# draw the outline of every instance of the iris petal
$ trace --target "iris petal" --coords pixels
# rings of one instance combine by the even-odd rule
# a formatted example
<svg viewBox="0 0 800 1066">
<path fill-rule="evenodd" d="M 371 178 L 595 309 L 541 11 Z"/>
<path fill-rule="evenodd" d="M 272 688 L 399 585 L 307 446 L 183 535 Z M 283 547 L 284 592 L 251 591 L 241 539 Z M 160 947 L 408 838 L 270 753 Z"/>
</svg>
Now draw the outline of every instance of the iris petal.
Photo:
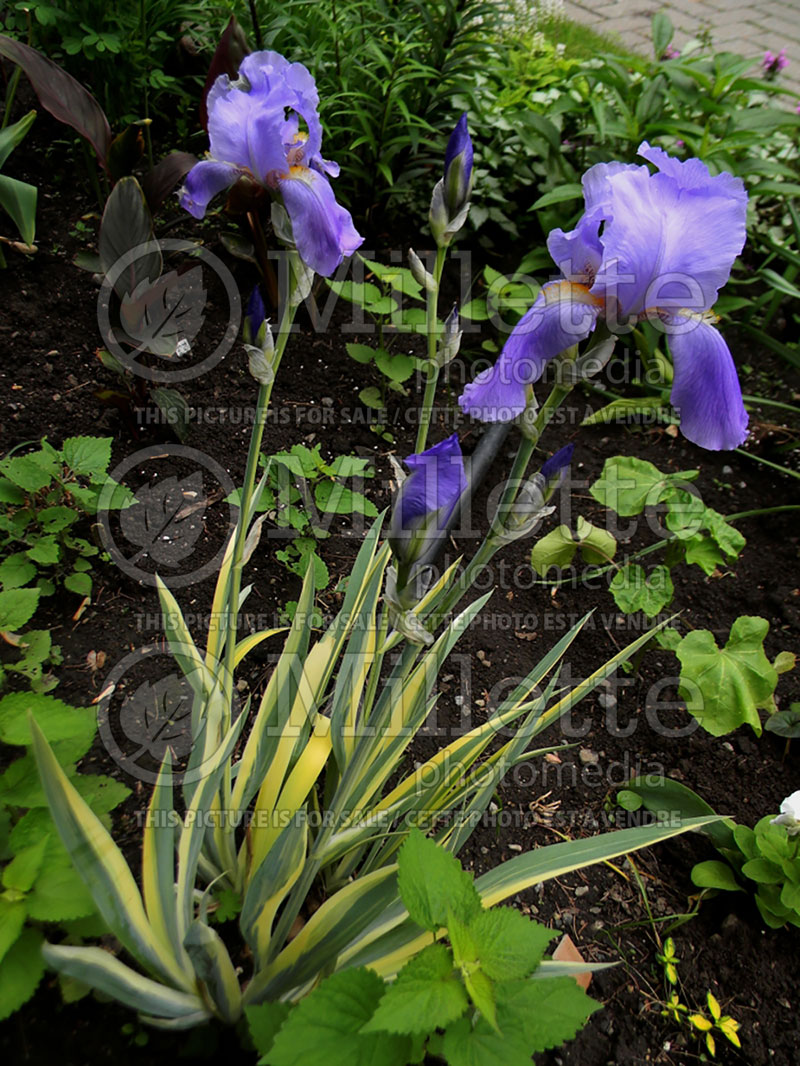
<svg viewBox="0 0 800 1066">
<path fill-rule="evenodd" d="M 332 275 L 345 256 L 351 255 L 364 241 L 355 229 L 350 213 L 337 203 L 333 190 L 325 177 L 316 171 L 303 167 L 293 167 L 288 175 L 283 176 L 278 183 L 283 199 L 291 220 L 295 239 L 300 256 L 307 265 L 324 276 Z"/>
<path fill-rule="evenodd" d="M 748 416 L 742 401 L 741 389 L 733 360 L 725 340 L 715 327 L 706 322 L 691 320 L 675 314 L 666 321 L 670 349 L 673 357 L 675 374 L 670 401 L 680 414 L 680 427 L 682 434 L 695 444 L 710 450 L 729 450 L 740 446 L 747 437 Z"/>
<path fill-rule="evenodd" d="M 462 456 L 457 433 L 422 453 L 409 456 L 405 461 L 411 472 L 402 485 L 398 503 L 402 530 L 408 531 L 435 512 L 439 512 L 439 526 L 444 526 L 467 485 Z"/>
<path fill-rule="evenodd" d="M 744 244 L 746 204 L 722 190 L 717 192 L 712 184 L 683 189 L 676 179 L 666 172 L 653 175 L 641 168 L 617 173 L 611 182 L 608 220 L 601 238 L 604 249 L 604 259 L 592 292 L 617 297 L 623 315 L 636 314 L 647 308 L 708 310 L 728 278 L 734 261 Z"/>
<path fill-rule="evenodd" d="M 208 204 L 215 195 L 234 184 L 241 174 L 241 170 L 236 166 L 211 160 L 205 160 L 196 164 L 187 174 L 183 188 L 180 194 L 180 205 L 197 219 L 203 219 Z"/>
<path fill-rule="evenodd" d="M 547 239 L 548 251 L 564 276 L 591 285 L 601 263 L 603 250 L 599 235 L 602 215 L 598 209 L 583 215 L 573 230 L 568 232 L 558 229 L 551 231 Z"/>
<path fill-rule="evenodd" d="M 510 421 L 524 410 L 527 403 L 526 386 L 540 377 L 546 363 L 561 352 L 583 340 L 594 330 L 601 307 L 592 302 L 588 292 L 580 286 L 558 282 L 543 289 L 534 304 L 513 329 L 495 365 L 477 376 L 466 388 L 458 400 L 464 413 L 483 421 Z"/>
<path fill-rule="evenodd" d="M 676 181 L 680 188 L 685 190 L 702 189 L 709 189 L 716 195 L 724 195 L 746 206 L 747 194 L 743 180 L 725 171 L 713 177 L 704 163 L 695 157 L 683 161 L 670 156 L 662 149 L 650 146 L 646 140 L 640 146 L 637 154 L 651 162 L 661 172 L 668 175 Z"/>
</svg>

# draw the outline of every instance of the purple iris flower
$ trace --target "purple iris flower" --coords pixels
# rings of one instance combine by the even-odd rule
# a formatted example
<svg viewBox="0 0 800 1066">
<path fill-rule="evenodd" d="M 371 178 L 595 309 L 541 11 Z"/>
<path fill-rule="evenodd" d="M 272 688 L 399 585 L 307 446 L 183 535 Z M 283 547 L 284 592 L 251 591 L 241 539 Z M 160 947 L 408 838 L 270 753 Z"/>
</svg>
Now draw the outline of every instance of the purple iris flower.
<svg viewBox="0 0 800 1066">
<path fill-rule="evenodd" d="M 245 342 L 251 344 L 257 344 L 259 333 L 266 317 L 266 312 L 260 285 L 256 285 L 252 291 L 246 306 L 243 331 Z"/>
<path fill-rule="evenodd" d="M 312 76 L 301 63 L 290 63 L 276 52 L 262 51 L 249 54 L 242 62 L 236 83 L 223 74 L 214 83 L 207 98 L 210 147 L 209 158 L 196 164 L 188 174 L 181 195 L 181 205 L 196 218 L 203 218 L 209 201 L 245 174 L 281 197 L 291 220 L 295 242 L 303 262 L 322 275 L 331 276 L 345 256 L 351 255 L 364 241 L 355 229 L 349 212 L 338 204 L 327 176 L 337 177 L 339 165 L 321 158 L 322 129 L 318 113 L 319 96 Z"/>
<path fill-rule="evenodd" d="M 459 120 L 450 137 L 445 154 L 444 174 L 445 202 L 450 216 L 454 217 L 462 209 L 470 194 L 472 185 L 473 155 L 473 146 L 468 130 L 468 117 L 465 111 Z"/>
<path fill-rule="evenodd" d="M 484 421 L 509 421 L 526 409 L 528 385 L 539 379 L 548 360 L 588 337 L 602 314 L 612 330 L 620 322 L 648 319 L 659 324 L 667 335 L 675 367 L 671 401 L 680 414 L 682 435 L 702 447 L 713 450 L 736 448 L 746 439 L 748 420 L 734 363 L 710 310 L 744 244 L 747 197 L 742 180 L 726 173 L 713 176 L 699 159 L 680 161 L 643 141 L 638 153 L 659 169 L 654 175 L 645 165 L 613 163 L 595 165 L 582 177 L 586 210 L 573 231 L 552 230 L 547 248 L 565 278 L 545 285 L 536 300 L 511 333 L 496 364 L 469 384 L 460 398 L 462 410 Z"/>
<path fill-rule="evenodd" d="M 402 484 L 393 512 L 390 538 L 395 554 L 407 563 L 412 563 L 424 546 L 425 534 L 430 530 L 444 528 L 467 485 L 462 454 L 456 432 L 450 437 L 420 453 L 409 456 L 405 461 L 411 472 Z"/>
<path fill-rule="evenodd" d="M 574 451 L 574 443 L 570 442 L 555 453 L 542 465 L 540 473 L 545 482 L 558 478 L 559 482 L 563 476 L 564 472 L 571 462 Z"/>
</svg>

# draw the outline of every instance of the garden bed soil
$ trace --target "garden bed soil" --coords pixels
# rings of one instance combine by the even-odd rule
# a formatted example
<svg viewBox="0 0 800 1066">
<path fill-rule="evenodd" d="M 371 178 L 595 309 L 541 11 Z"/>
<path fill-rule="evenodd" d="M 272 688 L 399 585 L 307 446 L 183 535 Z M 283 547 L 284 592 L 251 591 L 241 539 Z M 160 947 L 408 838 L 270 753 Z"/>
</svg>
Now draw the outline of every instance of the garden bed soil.
<svg viewBox="0 0 800 1066">
<path fill-rule="evenodd" d="M 778 738 L 742 729 L 718 740 L 695 728 L 677 696 L 677 663 L 671 652 L 648 649 L 636 674 L 621 673 L 536 744 L 574 744 L 553 762 L 538 756 L 498 789 L 494 826 L 480 825 L 460 857 L 476 873 L 531 848 L 620 826 L 610 799 L 633 773 L 664 773 L 694 787 L 715 809 L 751 826 L 800 786 L 800 755 Z M 112 468 L 141 448 L 171 445 L 170 428 L 141 417 L 138 435 L 93 393 L 115 381 L 97 360 L 96 286 L 70 260 L 86 243 L 79 220 L 94 234 L 97 221 L 79 174 L 60 166 L 50 151 L 51 172 L 41 188 L 36 256 L 9 255 L 9 269 L 0 275 L 0 428 L 4 450 L 46 436 L 55 444 L 82 432 L 114 437 Z M 590 990 L 603 1005 L 574 1042 L 537 1058 L 542 1064 L 679 1066 L 701 1060 L 702 1045 L 662 1013 L 666 991 L 655 953 L 664 918 L 690 909 L 692 864 L 715 855 L 705 839 L 692 834 L 635 855 L 634 863 L 596 866 L 525 893 L 513 902 L 555 930 L 568 932 L 585 958 L 619 964 L 595 976 Z M 527 540 L 496 556 L 497 590 L 444 669 L 436 712 L 409 754 L 424 759 L 468 721 L 477 722 L 588 609 L 595 610 L 566 656 L 569 677 L 582 679 L 638 635 L 639 619 L 619 614 L 605 586 L 548 588 L 532 583 Z M 682 1001 L 703 1010 L 709 990 L 740 1024 L 741 1052 L 718 1037 L 717 1062 L 795 1066 L 800 930 L 765 930 L 751 899 L 743 894 L 704 901 L 695 917 L 674 931 Z M 267 455 L 296 443 L 321 444 L 323 457 L 351 452 L 374 460 L 376 475 L 365 490 L 380 510 L 391 501 L 390 453 L 402 458 L 413 450 L 415 425 L 403 416 L 422 400 L 413 379 L 407 398 L 389 394 L 389 443 L 372 431 L 357 392 L 376 381 L 371 370 L 349 359 L 344 343 L 354 337 L 340 330 L 345 308 L 325 334 L 301 332 L 291 341 L 277 381 L 262 448 Z M 0 1026 L 0 1044 L 5 1062 L 91 1066 L 168 1060 L 255 1062 L 230 1033 L 214 1029 L 178 1035 L 140 1029 L 131 1014 L 109 1001 L 62 1005 L 55 978 L 47 974 L 35 998 Z M 623 453 L 649 460 L 667 472 L 699 468 L 702 499 L 724 514 L 791 503 L 795 482 L 742 455 L 704 453 L 660 426 L 578 428 L 587 408 L 603 401 L 576 391 L 568 402 L 569 416 L 547 432 L 546 451 L 574 441 L 572 503 L 563 494 L 552 524 L 579 515 L 602 522 L 602 510 L 586 491 L 608 457 Z M 768 654 L 800 649 L 800 589 L 797 522 L 793 515 L 773 514 L 740 523 L 748 544 L 733 567 L 707 579 L 697 567 L 675 569 L 675 609 L 686 627 L 709 628 L 721 645 L 739 614 L 757 614 L 769 620 Z M 161 647 L 156 592 L 112 565 L 98 565 L 91 606 L 68 594 L 49 601 L 35 624 L 49 626 L 64 655 L 55 696 L 80 706 L 96 700 L 114 666 L 142 647 Z M 223 414 L 252 408 L 256 390 L 239 343 L 214 370 L 180 386 L 191 406 L 221 414 L 193 426 L 185 445 L 213 459 L 239 484 L 250 430 Z M 283 542 L 264 536 L 246 574 L 253 587 L 247 607 L 262 628 L 275 622 L 277 606 L 297 597 L 299 583 L 274 557 Z M 125 775 L 98 740 L 82 769 L 117 775 L 135 790 L 115 815 L 115 834 L 134 868 L 138 863 L 137 815 L 147 804 L 148 786 Z M 733 347 L 759 378 L 746 392 L 771 390 L 785 399 L 799 391 L 784 365 L 738 341 L 732 330 Z M 360 539 L 347 519 L 337 520 L 321 550 L 335 580 L 347 573 Z M 208 499 L 194 563 L 212 561 L 230 517 L 222 492 Z M 766 408 L 753 414 L 755 454 L 786 463 L 780 446 L 791 439 Z M 213 590 L 213 573 L 175 592 L 199 639 Z M 56 128 L 41 114 L 34 137 L 15 156 L 14 176 L 41 180 L 40 149 Z M 465 452 L 471 451 L 481 431 L 445 409 L 430 438 L 434 441 L 458 428 Z M 512 435 L 503 447 L 476 500 L 475 514 L 484 514 L 488 488 L 502 479 L 515 443 Z M 247 264 L 227 259 L 212 223 L 201 230 L 211 251 L 227 260 L 244 293 L 253 282 Z M 275 643 L 252 657 L 243 677 L 250 692 L 261 692 Z M 783 676 L 777 692 L 781 708 L 800 698 L 797 671 Z M 474 538 L 454 536 L 447 557 L 475 548 Z M 655 538 L 642 522 L 627 547 L 640 548 Z M 413 234 L 386 234 L 385 248 L 406 248 Z M 195 237 L 199 228 L 182 219 L 169 235 Z M 341 595 L 327 590 L 320 597 L 322 610 L 335 611 Z M 460 390 L 460 359 L 451 367 L 454 397 Z M 89 656 L 104 651 L 105 668 L 91 670 Z M 156 676 L 158 667 L 143 663 L 136 677 Z M 465 337 L 464 351 L 478 350 L 478 340 Z M 185 473 L 177 458 L 170 477 Z"/>
</svg>

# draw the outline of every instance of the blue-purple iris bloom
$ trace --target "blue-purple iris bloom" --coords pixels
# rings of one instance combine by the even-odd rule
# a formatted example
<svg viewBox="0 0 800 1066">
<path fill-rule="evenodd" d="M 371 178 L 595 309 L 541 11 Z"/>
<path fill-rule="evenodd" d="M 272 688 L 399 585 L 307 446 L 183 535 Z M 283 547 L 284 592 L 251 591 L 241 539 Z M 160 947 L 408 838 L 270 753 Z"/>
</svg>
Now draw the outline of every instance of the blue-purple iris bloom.
<svg viewBox="0 0 800 1066">
<path fill-rule="evenodd" d="M 445 154 L 444 173 L 445 201 L 451 216 L 455 216 L 469 198 L 472 186 L 473 156 L 473 146 L 468 130 L 468 117 L 465 111 L 459 120 L 450 137 Z"/>
<path fill-rule="evenodd" d="M 571 462 L 574 451 L 574 443 L 570 442 L 552 455 L 541 467 L 540 473 L 545 482 L 548 482 L 556 479 L 560 482 L 563 477 L 565 471 Z"/>
<path fill-rule="evenodd" d="M 262 51 L 249 54 L 242 62 L 236 83 L 223 74 L 214 82 L 207 99 L 210 147 L 209 158 L 196 164 L 188 174 L 181 195 L 181 205 L 196 218 L 202 218 L 211 199 L 246 175 L 280 196 L 292 222 L 295 243 L 303 262 L 322 275 L 331 276 L 345 256 L 351 255 L 364 241 L 354 227 L 350 213 L 338 204 L 328 178 L 339 175 L 338 164 L 324 160 L 321 155 L 322 128 L 318 114 L 319 96 L 312 76 L 302 63 L 290 63 L 276 52 Z"/>
<path fill-rule="evenodd" d="M 615 323 L 645 319 L 660 323 L 667 335 L 675 367 L 671 401 L 680 414 L 682 434 L 704 449 L 734 449 L 746 439 L 748 420 L 734 363 L 710 310 L 744 244 L 747 197 L 742 180 L 727 173 L 712 176 L 701 160 L 678 161 L 644 141 L 637 153 L 657 167 L 655 175 L 645 165 L 613 163 L 595 165 L 582 177 L 586 210 L 573 231 L 553 230 L 548 239 L 548 250 L 565 278 L 545 285 L 536 300 L 511 333 L 495 366 L 477 376 L 459 398 L 463 411 L 485 421 L 508 421 L 526 409 L 527 386 L 539 378 L 547 361 L 590 335 L 602 315 L 613 331 Z"/>
<path fill-rule="evenodd" d="M 405 461 L 411 472 L 403 482 L 393 511 L 391 537 L 394 553 L 407 562 L 412 562 L 419 553 L 410 546 L 415 543 L 422 550 L 427 532 L 444 528 L 467 485 L 462 454 L 457 432 L 421 453 L 409 456 Z"/>
</svg>

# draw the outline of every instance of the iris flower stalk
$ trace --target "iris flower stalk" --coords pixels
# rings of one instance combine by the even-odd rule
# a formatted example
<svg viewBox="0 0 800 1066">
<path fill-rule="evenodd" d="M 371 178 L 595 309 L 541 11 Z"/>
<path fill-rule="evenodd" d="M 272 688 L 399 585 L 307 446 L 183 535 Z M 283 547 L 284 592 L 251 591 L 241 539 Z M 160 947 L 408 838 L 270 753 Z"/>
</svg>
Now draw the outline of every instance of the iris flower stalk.
<svg viewBox="0 0 800 1066">
<path fill-rule="evenodd" d="M 453 236 L 466 220 L 473 179 L 473 147 L 469 133 L 467 115 L 465 111 L 451 134 L 446 151 L 443 176 L 434 188 L 429 217 L 431 229 L 437 244 L 435 263 L 432 273 L 424 272 L 424 284 L 426 291 L 426 325 L 428 352 L 425 391 L 421 408 L 415 447 L 416 454 L 424 453 L 441 365 L 437 357 L 437 311 L 441 278 L 449 244 Z"/>
<path fill-rule="evenodd" d="M 742 180 L 726 173 L 713 176 L 699 159 L 680 161 L 643 142 L 638 153 L 659 169 L 655 175 L 644 165 L 614 163 L 594 165 L 583 177 L 586 211 L 573 231 L 553 230 L 547 246 L 563 277 L 545 285 L 536 301 L 512 331 L 496 364 L 469 384 L 459 400 L 464 411 L 484 421 L 508 421 L 520 415 L 529 403 L 530 389 L 550 360 L 589 336 L 603 320 L 614 333 L 647 319 L 665 331 L 675 366 L 671 401 L 680 414 L 682 435 L 701 447 L 713 450 L 737 448 L 746 438 L 748 421 L 733 360 L 710 311 L 718 292 L 728 279 L 734 261 L 744 245 L 747 197 Z"/>
</svg>

